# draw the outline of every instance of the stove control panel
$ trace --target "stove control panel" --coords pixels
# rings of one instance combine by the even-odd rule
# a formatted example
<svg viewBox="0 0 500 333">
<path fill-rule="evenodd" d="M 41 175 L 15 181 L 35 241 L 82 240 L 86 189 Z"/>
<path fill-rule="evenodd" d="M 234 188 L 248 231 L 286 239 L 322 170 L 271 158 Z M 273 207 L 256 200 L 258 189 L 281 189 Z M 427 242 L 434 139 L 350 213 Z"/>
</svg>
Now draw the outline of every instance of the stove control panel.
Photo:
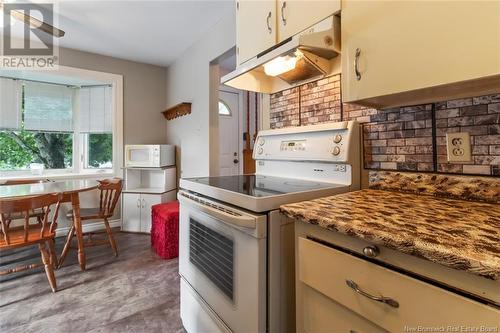
<svg viewBox="0 0 500 333">
<path fill-rule="evenodd" d="M 302 151 L 306 150 L 306 140 L 287 140 L 289 141 L 284 140 L 286 141 L 281 141 L 280 150 L 281 151 Z"/>
<path fill-rule="evenodd" d="M 342 163 L 350 163 L 349 158 L 354 154 L 350 154 L 351 151 L 359 150 L 359 126 L 355 121 L 345 122 L 331 123 L 298 127 L 260 131 L 257 139 L 253 158 L 257 160 L 277 160 L 318 161 Z"/>
</svg>

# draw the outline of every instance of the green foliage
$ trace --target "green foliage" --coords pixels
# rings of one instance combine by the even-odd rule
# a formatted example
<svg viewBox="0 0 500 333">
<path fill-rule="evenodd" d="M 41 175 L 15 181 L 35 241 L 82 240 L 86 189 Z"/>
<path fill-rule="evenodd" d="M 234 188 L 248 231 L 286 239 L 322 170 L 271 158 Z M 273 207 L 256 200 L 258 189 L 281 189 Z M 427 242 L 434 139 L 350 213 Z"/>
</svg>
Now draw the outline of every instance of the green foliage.
<svg viewBox="0 0 500 333">
<path fill-rule="evenodd" d="M 88 167 L 92 167 L 96 168 L 99 167 L 103 167 L 103 165 L 111 165 L 112 159 L 112 134 L 107 133 L 105 134 L 89 134 L 89 141 L 88 145 L 89 149 L 88 156 Z"/>
<path fill-rule="evenodd" d="M 27 168 L 30 163 L 35 162 L 39 162 L 33 155 L 32 151 L 23 148 L 16 142 L 15 137 L 11 133 L 13 132 L 0 132 L 0 170 L 4 170 L 23 169 Z M 35 141 L 32 134 L 24 131 L 18 133 L 18 137 L 29 147 L 36 149 Z"/>
<path fill-rule="evenodd" d="M 55 133 L 31 132 L 22 130 L 20 131 L 4 131 L 0 132 L 0 170 L 16 170 L 28 168 L 30 163 L 43 163 L 47 169 L 59 169 L 71 167 L 72 163 L 72 144 L 73 138 L 72 134 L 66 133 Z"/>
</svg>

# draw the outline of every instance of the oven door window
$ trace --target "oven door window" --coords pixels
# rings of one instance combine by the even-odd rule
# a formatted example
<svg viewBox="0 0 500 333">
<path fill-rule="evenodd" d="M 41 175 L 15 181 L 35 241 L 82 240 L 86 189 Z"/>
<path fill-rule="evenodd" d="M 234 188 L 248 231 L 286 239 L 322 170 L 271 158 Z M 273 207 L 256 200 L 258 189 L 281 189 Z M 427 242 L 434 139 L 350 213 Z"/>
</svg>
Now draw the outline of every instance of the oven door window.
<svg viewBox="0 0 500 333">
<path fill-rule="evenodd" d="M 190 242 L 189 257 L 190 263 L 207 276 L 217 287 L 221 291 L 232 301 L 234 301 L 234 275 L 233 271 L 234 265 L 234 244 L 233 240 L 204 225 L 190 217 L 190 231 L 189 244 Z"/>
</svg>

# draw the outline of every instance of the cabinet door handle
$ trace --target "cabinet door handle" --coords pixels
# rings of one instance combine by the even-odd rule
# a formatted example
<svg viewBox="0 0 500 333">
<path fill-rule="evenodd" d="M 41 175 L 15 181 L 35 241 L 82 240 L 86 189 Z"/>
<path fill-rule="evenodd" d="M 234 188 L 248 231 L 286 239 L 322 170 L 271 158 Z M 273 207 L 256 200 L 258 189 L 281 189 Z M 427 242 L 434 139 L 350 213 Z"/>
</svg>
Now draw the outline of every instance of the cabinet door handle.
<svg viewBox="0 0 500 333">
<path fill-rule="evenodd" d="M 355 73 L 357 81 L 361 80 L 361 75 L 359 71 L 358 65 L 359 61 L 359 58 L 361 51 L 358 47 L 356 50 L 354 64 Z"/>
<path fill-rule="evenodd" d="M 386 304 L 394 308 L 398 308 L 399 307 L 399 303 L 395 300 L 391 298 L 382 296 L 374 296 L 360 289 L 356 283 L 354 281 L 350 280 L 346 280 L 346 285 L 357 293 L 372 300 Z"/>
<path fill-rule="evenodd" d="M 140 208 L 140 200 L 138 197 L 137 202 L 137 207 Z"/>
<path fill-rule="evenodd" d="M 270 20 L 272 15 L 271 10 L 268 14 L 267 18 L 267 22 L 266 20 L 267 24 L 268 31 L 271 35 L 272 32 L 272 29 L 270 25 Z"/>
<path fill-rule="evenodd" d="M 286 7 L 286 1 L 283 1 L 281 8 L 281 17 L 284 27 L 286 24 L 286 19 L 284 14 L 284 10 Z"/>
<path fill-rule="evenodd" d="M 142 199 L 142 204 L 141 208 L 145 208 L 145 199 Z"/>
</svg>

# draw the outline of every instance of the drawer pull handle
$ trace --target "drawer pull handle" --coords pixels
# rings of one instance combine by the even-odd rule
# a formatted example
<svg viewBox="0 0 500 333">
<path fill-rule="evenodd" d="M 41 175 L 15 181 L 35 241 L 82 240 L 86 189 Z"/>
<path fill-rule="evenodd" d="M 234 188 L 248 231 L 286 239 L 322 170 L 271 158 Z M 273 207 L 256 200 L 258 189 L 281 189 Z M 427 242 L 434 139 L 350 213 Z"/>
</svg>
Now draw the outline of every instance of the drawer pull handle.
<svg viewBox="0 0 500 333">
<path fill-rule="evenodd" d="M 270 35 L 272 33 L 272 29 L 270 24 L 270 20 L 272 16 L 272 14 L 273 13 L 269 12 L 266 20 L 268 31 Z"/>
<path fill-rule="evenodd" d="M 361 73 L 359 71 L 358 67 L 359 57 L 361 53 L 361 51 L 358 47 L 355 52 L 354 68 L 355 70 L 356 80 L 359 81 L 360 81 L 362 77 L 361 78 Z"/>
<path fill-rule="evenodd" d="M 283 1 L 281 8 L 281 14 L 282 20 L 284 27 L 286 24 L 286 20 L 284 12 L 284 10 L 286 7 L 286 1 Z"/>
<path fill-rule="evenodd" d="M 354 290 L 355 292 L 372 300 L 379 302 L 384 303 L 392 307 L 397 308 L 399 307 L 399 303 L 395 300 L 391 298 L 382 296 L 374 296 L 360 289 L 356 283 L 354 281 L 350 280 L 346 280 L 346 282 L 347 286 Z"/>
</svg>

